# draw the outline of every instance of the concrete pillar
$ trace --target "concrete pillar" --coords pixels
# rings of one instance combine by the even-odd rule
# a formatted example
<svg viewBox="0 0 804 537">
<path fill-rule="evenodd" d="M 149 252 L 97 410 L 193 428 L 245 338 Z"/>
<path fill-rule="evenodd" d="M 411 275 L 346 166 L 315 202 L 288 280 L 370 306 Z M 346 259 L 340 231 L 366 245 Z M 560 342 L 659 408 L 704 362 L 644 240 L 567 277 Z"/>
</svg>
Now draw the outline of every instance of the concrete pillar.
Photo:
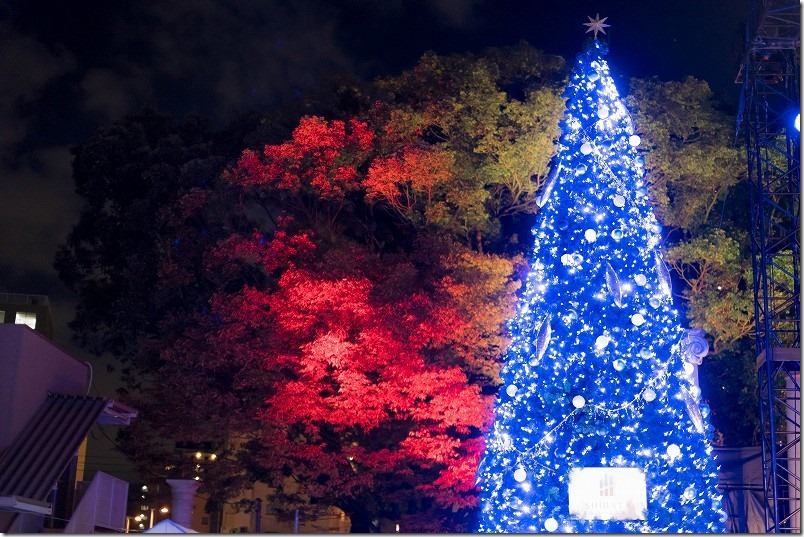
<svg viewBox="0 0 804 537">
<path fill-rule="evenodd" d="M 190 479 L 167 479 L 166 482 L 171 487 L 172 505 L 171 519 L 178 524 L 187 528 L 191 528 L 193 507 L 194 503 L 195 493 L 201 482 Z"/>
</svg>

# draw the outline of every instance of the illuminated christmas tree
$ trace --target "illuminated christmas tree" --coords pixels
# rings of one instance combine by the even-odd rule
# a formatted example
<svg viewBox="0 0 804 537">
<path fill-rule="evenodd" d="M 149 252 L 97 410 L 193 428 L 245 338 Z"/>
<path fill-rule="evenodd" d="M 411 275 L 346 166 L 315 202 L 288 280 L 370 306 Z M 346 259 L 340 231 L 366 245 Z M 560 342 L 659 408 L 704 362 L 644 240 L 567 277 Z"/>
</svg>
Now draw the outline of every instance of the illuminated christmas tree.
<svg viewBox="0 0 804 537">
<path fill-rule="evenodd" d="M 698 331 L 682 330 L 672 299 L 670 276 L 658 248 L 661 229 L 648 201 L 638 135 L 615 87 L 606 62 L 607 45 L 596 37 L 604 26 L 599 17 L 588 24 L 596 36 L 579 56 L 565 94 L 568 100 L 552 178 L 540 196 L 541 209 L 534 230 L 535 244 L 530 273 L 516 316 L 510 323 L 512 342 L 502 374 L 503 383 L 478 476 L 481 493 L 479 532 L 724 532 L 716 465 L 711 455 L 709 423 L 699 407 L 700 394 L 695 382 L 696 366 L 709 347 Z"/>
</svg>

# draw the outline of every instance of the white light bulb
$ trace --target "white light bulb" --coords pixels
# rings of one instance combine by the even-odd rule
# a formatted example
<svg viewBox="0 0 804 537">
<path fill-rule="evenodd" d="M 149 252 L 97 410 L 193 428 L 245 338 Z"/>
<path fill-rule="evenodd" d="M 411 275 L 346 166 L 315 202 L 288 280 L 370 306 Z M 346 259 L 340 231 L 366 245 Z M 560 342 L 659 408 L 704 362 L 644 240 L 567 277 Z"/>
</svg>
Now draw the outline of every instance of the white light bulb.
<svg viewBox="0 0 804 537">
<path fill-rule="evenodd" d="M 672 458 L 676 458 L 680 456 L 680 448 L 678 445 L 674 444 L 670 444 L 667 448 L 666 452 L 668 456 Z"/>
<path fill-rule="evenodd" d="M 517 393 L 518 389 L 516 385 L 509 385 L 506 389 L 507 396 L 508 395 L 512 397 Z"/>
<path fill-rule="evenodd" d="M 553 517 L 546 519 L 544 523 L 544 527 L 547 531 L 551 532 L 555 531 L 558 527 L 558 523 Z"/>
<path fill-rule="evenodd" d="M 596 241 L 597 235 L 596 231 L 592 229 L 587 229 L 584 234 L 585 239 L 591 243 Z"/>
<path fill-rule="evenodd" d="M 579 409 L 585 406 L 586 402 L 585 398 L 581 395 L 577 395 L 572 399 L 572 403 L 574 407 Z"/>
<path fill-rule="evenodd" d="M 641 140 L 641 139 L 638 135 L 634 134 L 629 137 L 629 144 L 634 147 L 636 147 L 640 144 Z"/>
<path fill-rule="evenodd" d="M 644 391 L 642 395 L 643 399 L 647 402 L 652 402 L 656 397 L 656 392 L 652 389 L 649 388 Z"/>
<path fill-rule="evenodd" d="M 620 208 L 624 207 L 625 203 L 625 198 L 621 195 L 615 195 L 613 199 L 613 203 L 616 207 Z"/>
<path fill-rule="evenodd" d="M 592 151 L 592 147 L 590 143 L 586 142 L 582 144 L 580 150 L 583 155 L 587 155 L 591 153 Z"/>
</svg>

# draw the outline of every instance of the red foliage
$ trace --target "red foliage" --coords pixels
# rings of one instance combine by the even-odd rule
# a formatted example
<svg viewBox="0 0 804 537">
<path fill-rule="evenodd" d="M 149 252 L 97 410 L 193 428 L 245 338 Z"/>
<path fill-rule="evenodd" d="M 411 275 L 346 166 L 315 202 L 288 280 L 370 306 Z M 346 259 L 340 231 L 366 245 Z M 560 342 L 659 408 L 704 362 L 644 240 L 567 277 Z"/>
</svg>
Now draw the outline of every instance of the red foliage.
<svg viewBox="0 0 804 537">
<path fill-rule="evenodd" d="M 199 315 L 190 329 L 161 353 L 167 375 L 186 367 L 205 372 L 207 384 L 199 395 L 198 375 L 192 388 L 174 387 L 176 396 L 196 397 L 197 409 L 207 421 L 229 427 L 250 421 L 263 447 L 256 456 L 274 484 L 281 484 L 290 467 L 302 491 L 320 500 L 347 508 L 348 502 L 375 495 L 389 506 L 427 497 L 443 508 L 464 507 L 474 504 L 474 473 L 481 451 L 480 430 L 489 419 L 490 400 L 448 356 L 450 335 L 468 321 L 458 314 L 450 294 L 436 285 L 426 292 L 421 286 L 398 287 L 401 281 L 418 278 L 410 263 L 401 258 L 389 265 L 364 252 L 340 259 L 334 276 L 328 264 L 314 262 L 310 236 L 280 229 L 267 241 L 258 232 L 248 237 L 234 236 L 207 253 L 209 270 L 232 271 L 244 263 L 278 275 L 270 288 L 245 287 L 234 293 L 220 291 L 210 300 L 208 312 Z M 216 385 L 225 376 L 229 384 Z"/>
<path fill-rule="evenodd" d="M 487 419 L 488 401 L 458 367 L 441 365 L 429 358 L 438 343 L 454 328 L 455 316 L 435 314 L 443 305 L 434 297 L 412 292 L 398 301 L 383 303 L 372 297 L 377 283 L 359 275 L 335 280 L 313 271 L 290 268 L 281 278 L 276 292 L 263 298 L 267 307 L 259 309 L 271 319 L 264 322 L 272 328 L 272 344 L 264 365 L 267 369 L 292 365 L 292 374 L 274 383 L 272 396 L 260 416 L 266 431 L 263 441 L 270 447 L 262 463 L 278 471 L 277 463 L 290 463 L 304 489 L 323 497 L 355 496 L 380 489 L 405 489 L 406 482 L 445 506 L 472 504 L 474 472 L 482 445 L 476 441 L 478 430 Z"/>
<path fill-rule="evenodd" d="M 254 151 L 245 151 L 235 167 L 234 180 L 243 185 L 264 185 L 291 192 L 309 191 L 323 199 L 338 199 L 359 187 L 357 167 L 361 164 L 373 141 L 373 134 L 366 123 L 357 120 L 328 122 L 319 117 L 305 117 L 293 132 L 292 139 L 282 144 L 265 146 L 262 158 Z"/>
</svg>

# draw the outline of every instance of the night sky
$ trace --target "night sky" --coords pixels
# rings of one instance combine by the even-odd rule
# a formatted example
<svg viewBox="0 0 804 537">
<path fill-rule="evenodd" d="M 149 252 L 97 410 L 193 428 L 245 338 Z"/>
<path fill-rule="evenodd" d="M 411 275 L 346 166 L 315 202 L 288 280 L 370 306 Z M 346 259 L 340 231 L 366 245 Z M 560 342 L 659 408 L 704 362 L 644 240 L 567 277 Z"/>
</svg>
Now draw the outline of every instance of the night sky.
<svg viewBox="0 0 804 537">
<path fill-rule="evenodd" d="M 0 249 L 0 291 L 49 295 L 53 309 L 57 343 L 73 351 L 66 324 L 72 317 L 75 300 L 60 283 L 52 264 L 55 250 L 78 217 L 81 200 L 73 193 L 70 148 L 88 139 L 96 129 L 150 104 L 179 118 L 194 111 L 223 125 L 243 111 L 269 111 L 291 96 L 311 90 L 322 75 L 335 72 L 368 79 L 412 68 L 425 51 L 440 53 L 482 52 L 486 47 L 513 45 L 523 40 L 540 49 L 573 59 L 585 39 L 587 16 L 608 17 L 611 66 L 624 93 L 628 78 L 657 75 L 664 80 L 681 80 L 689 74 L 707 81 L 715 92 L 734 104 L 740 89 L 734 84 L 750 0 L 350 0 L 88 1 L 17 0 L 0 2 Z"/>
</svg>

